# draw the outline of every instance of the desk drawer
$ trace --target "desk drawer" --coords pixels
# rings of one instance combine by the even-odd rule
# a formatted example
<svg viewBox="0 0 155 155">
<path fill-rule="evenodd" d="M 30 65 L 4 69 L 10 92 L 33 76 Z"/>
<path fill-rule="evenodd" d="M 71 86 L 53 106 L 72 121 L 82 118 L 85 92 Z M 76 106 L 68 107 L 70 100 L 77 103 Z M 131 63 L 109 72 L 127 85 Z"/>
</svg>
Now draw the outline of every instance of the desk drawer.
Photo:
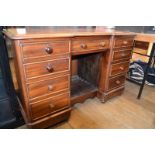
<svg viewBox="0 0 155 155">
<path fill-rule="evenodd" d="M 69 68 L 69 58 L 62 58 L 64 59 L 59 59 L 50 61 L 38 62 L 40 63 L 27 64 L 25 65 L 25 69 L 26 77 L 29 78 L 45 75 L 49 75 L 58 73 L 62 71 L 66 71 L 69 70 L 70 66 Z"/>
<path fill-rule="evenodd" d="M 70 105 L 70 96 L 68 91 L 67 93 L 58 95 L 50 98 L 48 98 L 44 100 L 39 101 L 35 103 L 31 104 L 30 105 L 31 113 L 33 121 L 34 120 L 38 119 L 38 118 L 46 116 L 55 112 L 57 112 L 64 109 L 69 107 Z"/>
<path fill-rule="evenodd" d="M 40 97 L 44 95 L 51 94 L 65 89 L 69 89 L 70 77 L 69 75 L 65 75 L 67 76 L 59 77 L 55 78 L 46 80 L 39 82 L 38 82 L 31 84 L 28 85 L 29 95 L 29 99 L 32 99 L 36 97 Z"/>
<path fill-rule="evenodd" d="M 118 74 L 125 73 L 128 71 L 129 63 L 130 62 L 124 62 L 122 63 L 112 64 L 111 67 L 111 74 L 109 75 L 113 76 Z"/>
<path fill-rule="evenodd" d="M 104 50 L 109 48 L 110 40 L 109 38 L 104 38 L 106 39 L 81 39 L 73 40 L 72 43 L 72 53 L 75 54 L 73 53 L 77 53 L 81 54 L 86 52 L 87 51 L 99 51 Z"/>
<path fill-rule="evenodd" d="M 133 46 L 133 38 L 116 38 L 114 42 L 114 47 L 122 48 L 123 47 Z"/>
<path fill-rule="evenodd" d="M 124 84 L 125 82 L 125 75 L 120 75 L 122 76 L 118 76 L 110 79 L 109 82 L 108 88 L 111 89 L 118 87 Z"/>
<path fill-rule="evenodd" d="M 67 53 L 69 52 L 69 41 L 52 41 L 54 42 L 40 43 L 36 43 L 38 42 L 33 43 L 29 44 L 31 43 L 23 43 L 22 46 L 23 58 L 27 58 L 40 57 L 47 57 L 52 58 L 52 56 L 60 54 Z"/>
<path fill-rule="evenodd" d="M 113 61 L 119 60 L 122 59 L 130 59 L 131 57 L 131 49 L 127 49 L 129 50 L 114 50 Z"/>
<path fill-rule="evenodd" d="M 149 44 L 149 42 L 137 41 L 135 41 L 134 47 L 140 49 L 144 50 L 148 50 Z"/>
</svg>

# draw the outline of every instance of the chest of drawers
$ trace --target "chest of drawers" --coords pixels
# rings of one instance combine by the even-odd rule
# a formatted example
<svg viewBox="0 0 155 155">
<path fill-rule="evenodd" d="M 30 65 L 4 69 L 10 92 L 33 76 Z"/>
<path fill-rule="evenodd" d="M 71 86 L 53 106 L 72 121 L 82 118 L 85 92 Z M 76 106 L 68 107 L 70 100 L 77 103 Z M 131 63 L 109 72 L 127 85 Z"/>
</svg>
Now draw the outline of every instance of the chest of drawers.
<svg viewBox="0 0 155 155">
<path fill-rule="evenodd" d="M 82 102 L 86 99 L 90 97 L 98 96 L 102 102 L 104 102 L 112 97 L 122 94 L 124 87 L 126 71 L 128 71 L 129 61 L 133 44 L 134 34 L 116 34 L 104 32 L 99 32 L 83 33 L 79 32 L 75 34 L 68 32 L 58 34 L 51 32 L 47 35 L 26 34 L 24 35 L 13 35 L 6 31 L 5 34 L 7 40 L 11 41 L 11 45 L 13 49 L 17 79 L 18 79 L 19 91 L 19 96 L 21 103 L 21 109 L 27 125 L 31 128 L 46 128 L 69 118 L 72 105 L 78 102 Z M 72 63 L 74 59 L 78 60 L 76 72 L 79 76 L 72 75 L 73 66 Z"/>
</svg>

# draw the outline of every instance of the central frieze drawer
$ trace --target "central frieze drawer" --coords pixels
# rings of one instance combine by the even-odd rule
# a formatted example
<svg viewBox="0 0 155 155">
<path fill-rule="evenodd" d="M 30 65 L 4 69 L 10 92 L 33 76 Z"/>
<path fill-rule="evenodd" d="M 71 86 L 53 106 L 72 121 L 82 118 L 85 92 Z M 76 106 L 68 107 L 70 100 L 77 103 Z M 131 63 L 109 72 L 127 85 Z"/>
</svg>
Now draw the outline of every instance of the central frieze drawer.
<svg viewBox="0 0 155 155">
<path fill-rule="evenodd" d="M 110 40 L 109 38 L 101 39 L 93 39 L 93 36 L 92 39 L 82 39 L 84 38 L 73 40 L 72 43 L 72 53 L 75 54 L 73 53 L 78 53 L 82 54 L 82 52 L 89 51 L 97 51 L 97 50 L 99 51 L 104 50 L 109 48 Z"/>
<path fill-rule="evenodd" d="M 39 62 L 31 64 L 26 64 L 25 66 L 25 70 L 26 76 L 27 78 L 31 78 L 33 77 L 45 75 L 54 74 L 64 71 L 68 71 L 70 67 L 69 66 L 69 58 L 62 58 L 64 59 L 60 59 L 49 61 Z"/>
<path fill-rule="evenodd" d="M 36 43 L 25 43 L 21 44 L 22 50 L 23 58 L 27 58 L 40 57 L 53 57 L 51 56 L 60 54 L 67 53 L 69 52 L 69 41 L 51 41 L 53 42 L 49 42 L 45 43 L 47 42 L 40 43 L 34 42 Z"/>
<path fill-rule="evenodd" d="M 122 63 L 112 64 L 111 67 L 111 74 L 109 75 L 113 76 L 118 74 L 125 73 L 128 71 L 129 63 L 130 62 L 124 62 Z"/>
<path fill-rule="evenodd" d="M 33 98 L 49 94 L 53 94 L 54 93 L 65 89 L 69 89 L 70 77 L 71 76 L 67 75 L 65 76 L 59 77 L 51 79 L 46 80 L 39 82 L 37 82 L 32 84 L 28 84 L 28 89 L 29 99 L 33 99 Z"/>
<path fill-rule="evenodd" d="M 53 97 L 38 101 L 38 102 L 31 104 L 30 103 L 31 113 L 32 119 L 35 120 L 41 117 L 43 117 L 55 112 L 57 112 L 64 109 L 69 107 L 70 105 L 70 96 L 68 91 L 67 93 L 58 95 Z"/>
</svg>

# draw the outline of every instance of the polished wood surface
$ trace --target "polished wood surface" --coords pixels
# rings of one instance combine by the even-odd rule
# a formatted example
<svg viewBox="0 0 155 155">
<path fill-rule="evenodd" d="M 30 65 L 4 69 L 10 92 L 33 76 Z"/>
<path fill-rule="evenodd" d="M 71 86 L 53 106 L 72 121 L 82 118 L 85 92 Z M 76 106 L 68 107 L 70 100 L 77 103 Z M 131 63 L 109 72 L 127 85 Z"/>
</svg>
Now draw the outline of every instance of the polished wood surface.
<svg viewBox="0 0 155 155">
<path fill-rule="evenodd" d="M 131 49 L 127 49 L 123 50 L 114 50 L 113 61 L 117 61 L 123 59 L 130 59 L 131 57 Z"/>
<path fill-rule="evenodd" d="M 114 98 L 108 101 L 107 102 L 106 104 L 102 104 L 98 98 L 89 99 L 87 100 L 82 104 L 76 104 L 72 109 L 72 111 L 69 120 L 62 123 L 60 123 L 55 126 L 48 128 L 51 129 L 105 129 L 154 129 L 155 127 L 155 102 L 154 87 L 146 86 L 145 89 L 144 94 L 141 99 L 142 100 L 137 100 L 137 93 L 139 89 L 139 86 L 132 83 L 128 81 L 126 81 L 126 86 L 123 95 Z M 23 129 L 27 128 L 25 124 L 18 129 Z"/>
<path fill-rule="evenodd" d="M 135 39 L 136 41 L 149 42 L 155 43 L 155 34 L 147 34 L 141 33 L 137 33 L 135 37 Z"/>
<path fill-rule="evenodd" d="M 147 50 L 149 46 L 149 42 L 140 41 L 136 41 L 135 39 L 134 46 L 135 48 L 139 48 L 145 50 Z"/>
<path fill-rule="evenodd" d="M 103 38 L 99 37 L 98 38 L 96 37 L 88 37 L 86 38 L 77 38 L 77 39 L 75 38 L 72 42 L 72 46 L 71 51 L 72 49 L 72 55 L 83 54 L 93 51 L 98 52 L 96 51 L 101 51 L 105 50 L 109 48 L 110 41 L 109 37 L 103 37 L 105 38 L 101 37 Z"/>
<path fill-rule="evenodd" d="M 94 28 L 88 28 L 90 29 L 82 28 L 66 28 L 60 27 L 57 29 L 50 27 L 25 27 L 27 28 L 18 29 L 14 28 L 10 28 L 6 30 L 3 31 L 3 32 L 8 38 L 13 39 L 22 39 L 47 38 L 71 37 L 75 37 L 86 36 L 84 37 L 91 36 L 104 36 L 108 35 L 119 36 L 125 36 L 136 35 L 135 33 L 131 32 L 125 32 L 117 31 L 109 29 L 101 28 L 100 29 Z"/>
<path fill-rule="evenodd" d="M 31 63 L 24 65 L 26 76 L 28 78 L 35 78 L 39 76 L 51 75 L 53 76 L 57 74 L 58 73 L 64 71 L 62 72 L 69 71 L 70 69 L 70 65 L 69 60 L 70 62 L 69 58 L 63 58 L 61 59 L 57 59 L 50 61 L 43 61 L 35 63 Z"/>
<path fill-rule="evenodd" d="M 39 100 L 39 101 L 32 104 L 30 104 L 31 109 L 32 119 L 35 120 L 40 118 L 51 114 L 54 113 L 58 112 L 64 109 L 69 107 L 70 106 L 69 102 L 70 104 L 70 92 L 64 94 L 60 94 L 56 96 L 49 98 L 47 98 L 43 100 Z"/>
<path fill-rule="evenodd" d="M 20 45 L 22 49 L 22 52 L 23 58 L 27 58 L 40 57 L 50 57 L 48 58 L 52 59 L 52 57 L 59 54 L 68 53 L 69 51 L 69 41 L 66 41 L 62 40 L 64 41 L 59 40 L 57 41 L 47 40 L 43 39 L 45 40 L 40 41 L 42 40 L 35 41 L 35 43 L 31 42 L 21 42 Z"/>
<path fill-rule="evenodd" d="M 70 76 L 68 75 L 64 76 L 58 77 L 51 79 L 46 80 L 39 82 L 37 82 L 30 84 L 27 86 L 29 91 L 29 99 L 32 100 L 34 99 L 32 98 L 43 96 L 47 97 L 46 96 L 46 94 L 52 94 L 52 93 L 66 89 L 66 90 L 71 88 L 69 88 Z"/>
<path fill-rule="evenodd" d="M 116 63 L 118 64 L 113 64 L 111 67 L 111 71 L 110 75 L 113 76 L 118 74 L 125 73 L 128 71 L 129 63 L 129 61 L 125 61 L 127 62 Z"/>
<path fill-rule="evenodd" d="M 115 49 L 117 46 L 119 48 L 131 46 L 133 45 L 133 38 L 129 38 L 131 37 L 127 38 L 129 37 L 125 38 L 116 38 L 114 44 Z"/>
<path fill-rule="evenodd" d="M 109 80 L 109 87 L 108 85 L 109 89 L 112 89 L 117 87 L 121 87 L 119 86 L 124 85 L 125 81 L 125 76 L 123 75 L 115 77 L 114 77 Z"/>
<path fill-rule="evenodd" d="M 17 31 L 13 33 L 9 30 L 4 32 L 5 36 L 11 39 L 13 50 L 14 48 L 15 61 L 21 104 L 22 112 L 29 128 L 44 128 L 67 119 L 69 117 L 72 105 L 83 102 L 88 98 L 97 96 L 102 102 L 105 102 L 111 98 L 122 94 L 124 90 L 124 85 L 125 75 L 128 69 L 130 56 L 129 49 L 132 50 L 133 40 L 135 35 L 132 33 L 117 32 L 109 30 L 101 30 L 99 31 L 94 29 L 88 30 L 80 29 L 65 31 L 61 31 L 48 30 L 43 32 L 40 28 L 39 33 L 30 30 L 30 29 L 23 34 L 17 34 L 18 28 Z"/>
</svg>

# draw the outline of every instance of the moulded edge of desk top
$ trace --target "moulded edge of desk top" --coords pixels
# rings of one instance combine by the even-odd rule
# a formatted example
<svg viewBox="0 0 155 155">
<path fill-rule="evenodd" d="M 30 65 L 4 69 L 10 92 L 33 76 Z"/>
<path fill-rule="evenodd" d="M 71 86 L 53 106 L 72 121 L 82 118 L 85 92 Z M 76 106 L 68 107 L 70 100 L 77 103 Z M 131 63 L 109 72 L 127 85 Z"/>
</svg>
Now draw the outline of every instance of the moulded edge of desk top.
<svg viewBox="0 0 155 155">
<path fill-rule="evenodd" d="M 88 37 L 89 36 L 120 36 L 134 36 L 137 34 L 130 32 L 126 32 L 111 30 L 99 30 L 81 31 L 76 30 L 78 31 L 73 30 L 73 33 L 71 30 L 67 31 L 59 32 L 57 29 L 57 32 L 53 31 L 46 31 L 46 28 L 44 33 L 43 29 L 42 31 L 37 30 L 39 31 L 36 33 L 30 32 L 26 32 L 22 34 L 18 33 L 17 32 L 15 29 L 11 28 L 12 29 L 4 30 L 3 31 L 4 35 L 11 39 L 15 40 L 16 39 L 35 39 L 52 38 L 57 38 L 61 37 L 68 38 L 84 36 Z"/>
</svg>

